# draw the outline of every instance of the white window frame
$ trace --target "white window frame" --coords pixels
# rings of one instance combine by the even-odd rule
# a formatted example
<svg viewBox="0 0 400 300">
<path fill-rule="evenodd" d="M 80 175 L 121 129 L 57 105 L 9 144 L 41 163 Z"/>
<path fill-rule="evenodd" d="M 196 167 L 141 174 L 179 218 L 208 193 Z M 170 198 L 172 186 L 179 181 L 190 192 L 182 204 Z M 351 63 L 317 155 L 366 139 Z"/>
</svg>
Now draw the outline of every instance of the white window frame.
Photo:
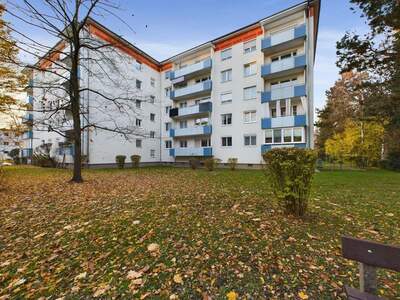
<svg viewBox="0 0 400 300">
<path fill-rule="evenodd" d="M 156 150 L 152 149 L 150 151 L 150 156 L 151 158 L 155 158 L 156 156 Z"/>
<path fill-rule="evenodd" d="M 255 85 L 253 86 L 245 87 L 243 90 L 243 99 L 246 101 L 254 100 L 257 99 L 257 86 Z M 251 98 L 246 98 L 246 91 L 252 89 L 256 90 L 255 91 L 254 96 L 253 93 Z"/>
<path fill-rule="evenodd" d="M 231 113 L 224 113 L 226 114 L 221 114 L 221 126 L 231 126 L 233 121 L 233 114 Z M 227 122 L 228 119 L 229 121 L 229 115 L 230 117 L 230 123 Z"/>
<path fill-rule="evenodd" d="M 221 61 L 225 61 L 231 59 L 232 57 L 232 48 L 226 48 L 228 49 L 221 50 L 220 57 L 221 57 Z M 227 56 L 225 56 L 225 53 L 227 53 Z"/>
<path fill-rule="evenodd" d="M 245 134 L 244 136 L 244 140 L 243 140 L 245 148 L 246 147 L 256 147 L 257 145 L 257 135 L 255 134 Z M 246 145 L 246 138 L 249 138 L 249 143 L 250 141 L 249 145 Z M 252 138 L 254 138 L 255 136 L 255 144 L 250 143 L 252 142 Z"/>
<path fill-rule="evenodd" d="M 232 68 L 221 71 L 221 83 L 224 83 L 232 81 L 232 69 L 230 69 Z M 229 75 L 224 75 L 227 74 Z"/>
<path fill-rule="evenodd" d="M 256 123 L 257 121 L 257 111 L 255 110 L 251 110 L 247 111 L 244 111 L 243 114 L 243 121 L 245 124 L 249 124 Z M 250 116 L 249 120 L 246 120 L 246 115 L 250 115 Z M 254 115 L 254 119 L 250 117 L 252 116 Z"/>
<path fill-rule="evenodd" d="M 243 75 L 244 77 L 248 77 L 253 76 L 257 74 L 257 66 L 256 62 L 252 62 L 244 64 L 243 69 Z M 247 67 L 249 71 L 249 73 L 246 73 Z"/>
<path fill-rule="evenodd" d="M 135 144 L 136 148 L 142 148 L 142 139 L 136 139 Z M 139 142 L 139 146 L 138 144 Z"/>
<path fill-rule="evenodd" d="M 154 113 L 150 113 L 150 120 L 151 122 L 155 122 L 156 120 L 156 114 Z"/>
<path fill-rule="evenodd" d="M 136 126 L 138 127 L 142 127 L 142 124 L 143 120 L 138 118 L 136 118 L 135 123 Z M 138 124 L 139 122 L 139 126 Z"/>
<path fill-rule="evenodd" d="M 188 145 L 187 140 L 180 140 L 179 143 L 180 148 L 188 148 Z M 185 146 L 182 146 L 183 145 Z"/>
<path fill-rule="evenodd" d="M 248 54 L 256 51 L 257 47 L 257 40 L 255 39 L 251 40 L 250 40 L 243 43 L 243 52 L 244 54 Z M 246 46 L 249 45 L 251 46 Z"/>
<path fill-rule="evenodd" d="M 305 131 L 303 127 L 292 127 L 288 128 L 268 129 L 264 130 L 264 143 L 267 144 L 271 145 L 282 144 L 298 144 L 305 143 Z M 300 129 L 302 134 L 301 141 L 294 141 L 294 132 L 296 129 Z M 284 131 L 287 130 L 291 130 L 291 142 L 284 142 Z M 277 142 L 275 140 L 274 134 L 274 130 L 281 130 L 281 141 Z M 272 143 L 265 143 L 266 134 L 267 132 L 271 132 L 272 134 Z"/>
<path fill-rule="evenodd" d="M 232 101 L 232 92 L 230 91 L 228 92 L 224 92 L 220 94 L 220 98 L 221 104 L 225 104 L 233 102 Z M 227 96 L 225 95 L 230 95 L 230 98 L 228 99 L 223 100 L 224 96 Z"/>
<path fill-rule="evenodd" d="M 171 149 L 172 147 L 172 140 L 166 140 L 165 143 L 165 148 L 167 149 Z"/>
<path fill-rule="evenodd" d="M 221 137 L 221 147 L 225 148 L 229 148 L 233 146 L 233 140 L 232 136 L 225 136 Z M 232 145 L 223 145 L 223 140 L 226 139 L 226 144 L 229 144 L 227 143 L 229 138 L 230 138 L 231 144 Z"/>
</svg>

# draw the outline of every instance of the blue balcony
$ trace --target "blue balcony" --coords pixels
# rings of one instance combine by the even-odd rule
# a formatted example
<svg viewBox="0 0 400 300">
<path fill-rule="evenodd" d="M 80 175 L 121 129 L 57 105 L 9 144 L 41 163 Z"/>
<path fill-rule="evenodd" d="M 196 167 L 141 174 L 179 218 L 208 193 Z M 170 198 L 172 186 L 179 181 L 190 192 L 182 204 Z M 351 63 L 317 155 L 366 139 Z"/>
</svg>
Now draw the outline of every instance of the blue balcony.
<svg viewBox="0 0 400 300">
<path fill-rule="evenodd" d="M 34 100 L 33 96 L 28 96 L 26 100 L 27 104 L 33 105 Z"/>
<path fill-rule="evenodd" d="M 264 129 L 278 128 L 291 127 L 303 127 L 307 125 L 307 120 L 306 115 L 297 115 L 295 116 L 287 116 L 271 118 L 263 118 L 261 121 L 261 128 Z"/>
<path fill-rule="evenodd" d="M 290 144 L 265 144 L 261 146 L 261 153 L 264 153 L 272 149 L 277 148 L 293 148 L 291 147 L 301 148 L 303 149 L 307 147 L 306 144 L 307 143 L 294 143 Z"/>
<path fill-rule="evenodd" d="M 211 112 L 212 110 L 212 102 L 204 102 L 197 105 L 188 107 L 180 108 L 174 108 L 169 111 L 170 118 L 180 118 L 193 117 L 207 114 Z"/>
<path fill-rule="evenodd" d="M 212 83 L 211 79 L 206 81 L 202 82 L 182 88 L 171 91 L 170 98 L 173 100 L 178 100 L 187 99 L 195 97 L 205 96 L 211 94 L 212 87 Z"/>
<path fill-rule="evenodd" d="M 267 37 L 262 40 L 262 45 L 261 50 L 266 54 L 271 54 L 283 51 L 292 48 L 296 47 L 301 46 L 306 38 L 306 26 L 307 25 L 303 24 L 288 30 L 273 34 L 271 36 Z"/>
<path fill-rule="evenodd" d="M 270 64 L 263 65 L 261 68 L 261 76 L 265 79 L 273 79 L 279 77 L 286 76 L 298 73 L 300 71 L 305 69 L 307 64 L 306 55 L 299 55 L 301 56 L 296 56 L 288 58 L 273 62 Z"/>
<path fill-rule="evenodd" d="M 170 80 L 174 83 L 182 82 L 194 77 L 202 74 L 209 73 L 212 67 L 212 60 L 210 59 L 206 59 L 206 60 L 193 64 L 174 71 L 171 71 L 169 75 Z"/>
<path fill-rule="evenodd" d="M 24 133 L 22 138 L 25 140 L 32 139 L 33 137 L 33 132 L 30 130 L 25 132 Z"/>
<path fill-rule="evenodd" d="M 29 79 L 28 84 L 27 88 L 28 87 L 29 88 L 33 88 L 34 83 L 33 79 Z"/>
<path fill-rule="evenodd" d="M 207 125 L 205 126 L 199 126 L 184 128 L 174 129 L 170 129 L 170 137 L 179 137 L 196 136 L 207 135 L 211 135 L 212 131 L 212 127 L 211 125 Z"/>
<path fill-rule="evenodd" d="M 22 118 L 22 122 L 25 124 L 28 124 L 33 122 L 33 114 L 29 113 L 28 113 Z"/>
<path fill-rule="evenodd" d="M 298 97 L 306 96 L 306 86 L 304 85 L 290 85 L 292 86 L 287 86 L 275 88 L 270 89 L 272 90 L 266 91 L 261 93 L 261 103 L 265 103 L 267 102 Z"/>
<path fill-rule="evenodd" d="M 209 157 L 213 155 L 212 152 L 212 148 L 210 147 L 206 147 L 208 148 L 180 148 L 170 149 L 170 156 L 177 157 Z"/>
<path fill-rule="evenodd" d="M 21 156 L 25 158 L 30 157 L 32 156 L 33 152 L 32 148 L 24 148 L 26 149 L 22 149 L 21 154 Z"/>
</svg>

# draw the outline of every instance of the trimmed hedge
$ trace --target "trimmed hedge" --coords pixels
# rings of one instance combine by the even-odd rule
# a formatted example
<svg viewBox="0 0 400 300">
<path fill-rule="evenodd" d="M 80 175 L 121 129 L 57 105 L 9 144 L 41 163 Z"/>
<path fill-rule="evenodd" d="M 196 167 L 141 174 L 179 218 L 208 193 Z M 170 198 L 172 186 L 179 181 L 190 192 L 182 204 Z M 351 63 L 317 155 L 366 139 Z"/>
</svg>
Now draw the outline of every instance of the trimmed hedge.
<svg viewBox="0 0 400 300">
<path fill-rule="evenodd" d="M 132 167 L 134 168 L 138 168 L 140 163 L 141 157 L 140 155 L 134 155 L 130 156 L 130 158 L 132 163 Z"/>
<path fill-rule="evenodd" d="M 123 168 L 124 168 L 126 157 L 125 155 L 117 155 L 116 157 L 116 161 L 118 168 L 122 169 Z"/>
<path fill-rule="evenodd" d="M 317 156 L 316 151 L 294 148 L 280 148 L 273 149 L 263 154 L 263 158 L 266 164 L 265 170 L 273 189 L 274 194 L 280 204 L 287 213 L 297 216 L 302 216 L 306 213 L 308 204 L 312 180 L 315 171 Z"/>
<path fill-rule="evenodd" d="M 198 168 L 200 165 L 200 160 L 195 158 L 191 158 L 190 160 L 189 158 L 189 163 L 190 167 L 194 170 Z"/>
<path fill-rule="evenodd" d="M 205 168 L 209 171 L 213 171 L 217 166 L 217 165 L 220 161 L 220 159 L 213 158 L 209 158 L 204 160 L 204 164 Z"/>
</svg>

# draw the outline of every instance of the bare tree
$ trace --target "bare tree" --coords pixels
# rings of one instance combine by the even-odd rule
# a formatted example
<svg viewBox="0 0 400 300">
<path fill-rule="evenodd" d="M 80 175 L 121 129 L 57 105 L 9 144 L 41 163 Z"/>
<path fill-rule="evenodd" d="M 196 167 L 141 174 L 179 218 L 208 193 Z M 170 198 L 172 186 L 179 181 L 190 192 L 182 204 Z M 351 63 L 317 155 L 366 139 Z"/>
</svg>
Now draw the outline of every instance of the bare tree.
<svg viewBox="0 0 400 300">
<path fill-rule="evenodd" d="M 118 16 L 119 7 L 109 0 L 51 0 L 33 1 L 22 0 L 17 3 L 8 0 L 6 8 L 8 14 L 28 26 L 44 32 L 49 36 L 60 39 L 58 43 L 52 47 L 32 38 L 20 30 L 8 24 L 16 39 L 20 51 L 34 57 L 38 63 L 23 66 L 36 74 L 35 81 L 28 86 L 35 91 L 35 104 L 31 110 L 40 113 L 40 117 L 28 121 L 39 130 L 55 132 L 64 137 L 74 145 L 72 182 L 82 182 L 81 168 L 82 162 L 82 136 L 86 133 L 86 139 L 93 130 L 103 130 L 122 135 L 128 139 L 133 136 L 147 136 L 146 132 L 136 126 L 135 121 L 138 112 L 136 105 L 138 101 L 155 101 L 150 95 L 138 94 L 135 83 L 126 68 L 133 62 L 126 54 L 133 46 L 123 39 L 103 27 L 95 21 L 93 17 L 113 17 L 123 22 Z M 83 74 L 95 80 L 96 84 L 90 84 L 82 79 Z M 22 65 L 15 58 L 12 63 Z M 102 38 L 104 32 L 108 33 Z"/>
</svg>

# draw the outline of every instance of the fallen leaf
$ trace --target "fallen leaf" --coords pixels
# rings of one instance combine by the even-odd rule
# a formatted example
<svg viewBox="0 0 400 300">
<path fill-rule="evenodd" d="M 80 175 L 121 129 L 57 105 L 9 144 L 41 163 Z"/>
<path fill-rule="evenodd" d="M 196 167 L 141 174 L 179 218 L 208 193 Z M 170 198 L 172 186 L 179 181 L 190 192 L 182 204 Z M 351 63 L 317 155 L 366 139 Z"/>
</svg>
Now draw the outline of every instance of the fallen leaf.
<svg viewBox="0 0 400 300">
<path fill-rule="evenodd" d="M 182 284 L 183 283 L 183 279 L 182 279 L 181 275 L 177 274 L 175 274 L 173 278 L 174 282 L 178 284 Z"/>
<path fill-rule="evenodd" d="M 232 291 L 231 291 L 226 295 L 228 300 L 236 300 L 238 298 L 238 294 L 236 292 Z"/>
<path fill-rule="evenodd" d="M 298 294 L 299 298 L 303 300 L 309 299 L 309 296 L 305 293 L 302 291 L 301 290 Z"/>
<path fill-rule="evenodd" d="M 160 247 L 159 246 L 159 245 L 155 243 L 152 243 L 148 245 L 147 250 L 150 252 L 158 252 Z"/>
<path fill-rule="evenodd" d="M 141 274 L 143 273 L 139 272 L 132 270 L 133 271 L 129 271 L 127 277 L 127 279 L 133 280 L 132 279 L 140 278 L 143 275 Z"/>
</svg>

